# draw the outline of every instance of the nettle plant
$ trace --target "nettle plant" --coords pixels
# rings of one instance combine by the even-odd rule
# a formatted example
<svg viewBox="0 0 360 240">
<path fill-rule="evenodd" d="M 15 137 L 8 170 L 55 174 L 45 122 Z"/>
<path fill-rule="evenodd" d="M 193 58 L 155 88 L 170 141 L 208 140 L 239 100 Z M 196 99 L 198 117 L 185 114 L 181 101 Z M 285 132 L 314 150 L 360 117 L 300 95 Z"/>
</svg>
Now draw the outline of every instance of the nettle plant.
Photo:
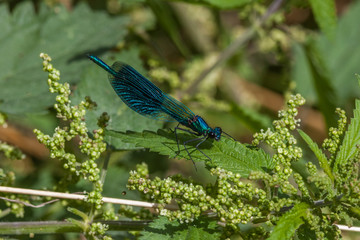
<svg viewBox="0 0 360 240">
<path fill-rule="evenodd" d="M 296 119 L 298 108 L 306 102 L 298 93 L 290 97 L 286 103 L 286 109 L 280 111 L 278 120 L 273 121 L 273 127 L 255 134 L 252 145 L 246 145 L 225 137 L 220 141 L 206 141 L 201 147 L 202 151 L 213 160 L 210 161 L 197 151 L 191 151 L 195 162 L 204 161 L 209 173 L 217 178 L 215 182 L 205 185 L 179 175 L 170 176 L 164 179 L 150 178 L 148 168 L 145 163 L 137 165 L 136 170 L 130 171 L 127 188 L 143 193 L 143 199 L 158 204 L 155 212 L 144 215 L 142 211 L 138 212 L 126 207 L 122 207 L 120 213 L 133 219 L 133 224 L 137 225 L 137 220 L 154 219 L 141 233 L 143 239 L 163 239 L 178 238 L 210 239 L 227 238 L 237 234 L 246 239 L 288 239 L 294 237 L 301 239 L 341 239 L 341 232 L 335 224 L 340 223 L 352 226 L 354 220 L 360 219 L 360 191 L 359 170 L 360 148 L 360 101 L 356 99 L 354 114 L 349 126 L 344 111 L 340 109 L 335 110 L 339 117 L 338 126 L 329 129 L 329 137 L 323 141 L 322 149 L 304 132 L 299 129 L 301 119 Z M 91 239 L 112 239 L 105 232 L 113 229 L 103 222 L 94 221 L 95 219 L 110 220 L 117 220 L 119 215 L 110 208 L 104 206 L 102 200 L 102 186 L 110 183 L 104 182 L 106 172 L 99 168 L 97 160 L 106 149 L 104 137 L 108 135 L 167 156 L 190 159 L 184 148 L 177 154 L 177 143 L 173 132 L 160 129 L 157 133 L 146 131 L 139 133 L 131 132 L 123 133 L 105 129 L 109 117 L 105 114 L 99 117 L 99 128 L 90 134 L 84 120 L 87 109 L 97 105 L 88 98 L 73 107 L 69 99 L 70 91 L 69 84 L 59 83 L 60 73 L 50 64 L 51 58 L 45 54 L 41 54 L 45 71 L 49 73 L 48 82 L 51 92 L 57 93 L 55 108 L 58 114 L 69 125 L 56 128 L 52 136 L 47 135 L 38 130 L 34 131 L 39 139 L 50 151 L 50 157 L 60 159 L 67 174 L 57 187 L 58 190 L 64 190 L 81 179 L 85 179 L 93 184 L 93 191 L 87 193 L 88 212 L 81 211 L 73 207 L 68 210 L 82 218 L 80 220 L 70 219 L 71 223 L 78 227 Z M 80 158 L 65 149 L 65 143 L 76 137 L 80 139 L 79 149 L 87 156 Z M 317 158 L 316 162 L 303 160 L 303 151 L 295 136 L 301 137 Z M 305 163 L 301 171 L 295 171 L 294 164 L 300 160 Z M 193 137 L 186 132 L 178 136 L 181 142 Z M 195 150 L 195 145 L 189 145 L 188 150 Z M 70 200 L 67 206 L 72 206 Z"/>
</svg>

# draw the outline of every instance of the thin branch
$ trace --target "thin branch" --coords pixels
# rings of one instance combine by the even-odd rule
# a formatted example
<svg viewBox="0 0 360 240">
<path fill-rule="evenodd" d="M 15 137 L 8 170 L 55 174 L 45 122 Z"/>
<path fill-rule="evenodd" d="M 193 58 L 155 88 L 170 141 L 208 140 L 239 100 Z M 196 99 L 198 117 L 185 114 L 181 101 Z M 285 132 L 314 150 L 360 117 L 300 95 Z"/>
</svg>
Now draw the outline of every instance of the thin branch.
<svg viewBox="0 0 360 240">
<path fill-rule="evenodd" d="M 190 95 L 194 93 L 195 92 L 197 87 L 204 78 L 211 72 L 220 65 L 226 61 L 233 56 L 236 52 L 236 50 L 242 46 L 248 41 L 252 38 L 255 33 L 255 29 L 263 25 L 269 17 L 279 9 L 282 4 L 283 0 L 274 0 L 266 12 L 260 19 L 257 24 L 254 24 L 254 26 L 239 37 L 226 48 L 218 57 L 218 58 L 214 64 L 202 72 L 189 87 L 186 91 Z"/>
<path fill-rule="evenodd" d="M 23 201 L 15 199 L 11 199 L 3 197 L 0 197 L 0 199 L 2 199 L 6 201 L 22 204 L 29 207 L 35 208 L 39 208 L 52 203 L 55 202 L 59 201 L 59 199 L 54 199 L 44 203 L 42 203 L 38 205 L 34 205 L 30 203 Z"/>
<path fill-rule="evenodd" d="M 66 193 L 48 191 L 40 190 L 33 190 L 31 189 L 17 188 L 0 186 L 0 192 L 12 193 L 16 194 L 29 195 L 49 197 L 56 198 L 65 199 L 80 200 L 85 201 L 87 197 L 86 195 Z M 148 208 L 155 208 L 159 207 L 159 204 L 133 200 L 118 199 L 118 198 L 103 197 L 102 200 L 103 202 L 108 203 L 126 205 L 143 207 Z M 170 210 L 176 210 L 178 206 L 171 205 L 167 205 L 164 207 Z"/>
<path fill-rule="evenodd" d="M 349 227 L 344 225 L 340 225 L 336 224 L 336 225 L 340 230 L 345 231 L 360 232 L 360 227 Z"/>
<path fill-rule="evenodd" d="M 0 231 L 2 235 L 6 234 L 11 235 L 30 234 L 52 234 L 57 233 L 80 232 L 84 231 L 80 227 L 70 222 L 66 221 L 36 221 L 28 222 L 0 222 Z M 138 221 L 128 220 L 130 221 L 97 221 L 109 226 L 109 231 L 141 231 L 145 227 L 152 221 L 148 220 Z"/>
</svg>

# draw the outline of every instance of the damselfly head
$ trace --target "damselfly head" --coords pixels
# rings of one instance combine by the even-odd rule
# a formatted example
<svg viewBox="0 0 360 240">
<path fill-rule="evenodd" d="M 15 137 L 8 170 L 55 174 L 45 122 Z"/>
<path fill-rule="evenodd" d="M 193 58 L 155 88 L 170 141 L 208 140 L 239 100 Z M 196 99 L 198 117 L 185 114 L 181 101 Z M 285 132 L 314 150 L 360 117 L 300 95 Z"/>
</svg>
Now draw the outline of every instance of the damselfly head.
<svg viewBox="0 0 360 240">
<path fill-rule="evenodd" d="M 222 131 L 223 130 L 219 127 L 217 127 L 213 129 L 208 132 L 208 136 L 209 138 L 213 138 L 217 141 L 219 141 L 221 137 Z"/>
</svg>

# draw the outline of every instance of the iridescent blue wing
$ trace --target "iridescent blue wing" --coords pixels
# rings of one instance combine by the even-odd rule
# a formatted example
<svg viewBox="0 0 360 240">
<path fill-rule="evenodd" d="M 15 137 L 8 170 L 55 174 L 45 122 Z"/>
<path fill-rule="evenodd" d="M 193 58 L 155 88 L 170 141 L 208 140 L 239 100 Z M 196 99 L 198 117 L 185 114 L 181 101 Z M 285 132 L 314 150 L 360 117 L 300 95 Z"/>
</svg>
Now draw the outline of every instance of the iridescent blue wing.
<svg viewBox="0 0 360 240">
<path fill-rule="evenodd" d="M 109 74 L 109 80 L 115 91 L 125 104 L 126 104 L 132 109 L 142 115 L 155 119 L 167 121 L 177 121 L 186 125 L 187 121 L 195 116 L 193 112 L 183 104 L 170 96 L 164 93 L 160 89 L 130 66 L 120 62 L 115 62 L 112 66 L 113 73 Z"/>
</svg>

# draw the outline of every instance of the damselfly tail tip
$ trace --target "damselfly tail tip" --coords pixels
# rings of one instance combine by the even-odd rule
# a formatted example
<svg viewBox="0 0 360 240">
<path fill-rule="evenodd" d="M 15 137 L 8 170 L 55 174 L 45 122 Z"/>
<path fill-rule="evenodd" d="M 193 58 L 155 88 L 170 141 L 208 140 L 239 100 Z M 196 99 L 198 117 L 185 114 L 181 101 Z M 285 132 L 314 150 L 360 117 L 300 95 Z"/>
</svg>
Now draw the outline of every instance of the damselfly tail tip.
<svg viewBox="0 0 360 240">
<path fill-rule="evenodd" d="M 94 60 L 96 57 L 97 59 L 97 57 L 89 53 L 86 54 L 86 55 L 90 60 Z"/>
</svg>

